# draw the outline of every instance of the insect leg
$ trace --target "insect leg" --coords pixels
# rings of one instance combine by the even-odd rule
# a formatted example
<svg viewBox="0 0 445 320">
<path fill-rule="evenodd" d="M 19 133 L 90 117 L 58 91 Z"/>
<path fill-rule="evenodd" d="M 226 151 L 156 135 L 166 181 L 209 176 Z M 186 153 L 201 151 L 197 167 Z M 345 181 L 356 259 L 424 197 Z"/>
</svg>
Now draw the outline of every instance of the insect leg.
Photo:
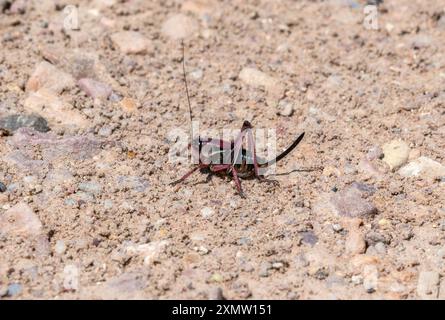
<svg viewBox="0 0 445 320">
<path fill-rule="evenodd" d="M 236 170 L 232 165 L 232 172 L 235 184 L 236 187 L 241 197 L 244 197 L 244 194 L 241 187 L 241 183 Z"/>
<path fill-rule="evenodd" d="M 227 164 L 223 164 L 219 165 L 214 165 L 210 166 L 210 171 L 213 172 L 217 172 L 225 170 L 231 167 L 231 165 Z"/>
<path fill-rule="evenodd" d="M 207 165 L 201 164 L 195 167 L 184 175 L 184 176 L 177 180 L 170 183 L 170 185 L 175 185 L 179 183 L 184 181 L 186 179 L 192 174 L 199 169 L 201 169 L 209 166 Z"/>
</svg>

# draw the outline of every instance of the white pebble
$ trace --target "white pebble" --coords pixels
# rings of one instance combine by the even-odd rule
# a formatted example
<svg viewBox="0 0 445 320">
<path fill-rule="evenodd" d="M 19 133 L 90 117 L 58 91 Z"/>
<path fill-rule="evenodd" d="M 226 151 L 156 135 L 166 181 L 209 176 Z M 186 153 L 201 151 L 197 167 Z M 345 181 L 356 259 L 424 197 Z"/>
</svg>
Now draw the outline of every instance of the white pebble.
<svg viewBox="0 0 445 320">
<path fill-rule="evenodd" d="M 405 177 L 415 177 L 419 176 L 429 178 L 439 178 L 445 175 L 445 168 L 442 164 L 427 157 L 419 157 L 419 158 L 411 162 L 403 167 L 399 170 L 399 174 Z"/>
<path fill-rule="evenodd" d="M 212 208 L 208 207 L 205 207 L 201 209 L 201 214 L 203 218 L 207 218 L 211 217 L 214 213 L 214 210 Z"/>
<path fill-rule="evenodd" d="M 56 244 L 55 245 L 55 250 L 56 254 L 61 255 L 66 252 L 66 246 L 64 241 L 62 240 L 57 240 Z"/>
</svg>

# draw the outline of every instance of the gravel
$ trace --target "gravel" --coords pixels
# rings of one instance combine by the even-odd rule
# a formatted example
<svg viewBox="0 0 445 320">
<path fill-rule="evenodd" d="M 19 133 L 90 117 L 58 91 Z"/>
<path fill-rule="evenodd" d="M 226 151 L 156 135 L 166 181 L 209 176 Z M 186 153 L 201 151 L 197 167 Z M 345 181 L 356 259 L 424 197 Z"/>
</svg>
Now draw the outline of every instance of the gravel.
<svg viewBox="0 0 445 320">
<path fill-rule="evenodd" d="M 361 25 L 363 2 L 290 0 L 276 2 L 192 0 L 167 2 L 145 1 L 83 1 L 79 7 L 79 30 L 63 30 L 63 4 L 31 6 L 29 1 L 16 0 L 14 13 L 8 7 L 0 19 L 0 121 L 11 129 L 0 129 L 0 180 L 7 188 L 0 195 L 0 294 L 8 299 L 193 299 L 226 297 L 232 299 L 433 299 L 444 295 L 445 281 L 441 281 L 444 238 L 441 224 L 444 215 L 443 168 L 444 115 L 441 106 L 445 105 L 442 28 L 443 10 L 439 5 L 401 0 L 404 15 L 386 2 L 381 5 L 385 16 L 380 32 L 371 32 Z M 239 129 L 246 119 L 257 129 L 273 129 L 267 143 L 281 152 L 301 132 L 307 133 L 297 148 L 276 164 L 278 187 L 248 179 L 241 180 L 247 198 L 238 197 L 231 177 L 214 176 L 207 181 L 205 170 L 198 170 L 182 184 L 168 185 L 193 167 L 188 162 L 172 163 L 168 156 L 176 140 L 169 138 L 174 130 L 184 139 L 189 131 L 189 112 L 182 71 L 182 41 L 184 39 L 186 71 L 194 121 L 199 121 L 199 136 L 221 137 L 224 129 Z M 23 286 L 20 295 L 6 296 L 11 283 Z M 23 3 L 27 3 L 24 15 L 20 14 Z M 257 144 L 259 154 L 266 147 Z"/>
</svg>

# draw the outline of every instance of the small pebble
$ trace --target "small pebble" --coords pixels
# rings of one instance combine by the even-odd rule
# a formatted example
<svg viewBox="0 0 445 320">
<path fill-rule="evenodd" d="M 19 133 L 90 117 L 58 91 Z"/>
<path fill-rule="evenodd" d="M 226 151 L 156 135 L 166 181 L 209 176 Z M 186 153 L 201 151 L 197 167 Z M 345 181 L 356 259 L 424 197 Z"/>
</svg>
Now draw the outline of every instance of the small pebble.
<svg viewBox="0 0 445 320">
<path fill-rule="evenodd" d="M 280 101 L 278 104 L 278 114 L 284 116 L 289 117 L 293 115 L 294 109 L 293 104 L 286 100 L 280 100 Z"/>
<path fill-rule="evenodd" d="M 274 262 L 273 264 L 272 262 L 271 268 L 278 270 L 283 268 L 284 266 L 285 265 L 281 262 Z"/>
<path fill-rule="evenodd" d="M 424 34 L 417 34 L 411 38 L 411 47 L 414 49 L 421 49 L 426 48 L 430 46 L 433 40 L 431 37 L 431 36 Z"/>
<path fill-rule="evenodd" d="M 78 202 L 74 199 L 70 198 L 66 198 L 68 199 L 65 199 L 64 204 L 71 207 L 76 208 L 78 206 Z"/>
<path fill-rule="evenodd" d="M 31 92 L 35 92 L 43 88 L 47 89 L 53 93 L 58 94 L 75 86 L 75 81 L 73 77 L 69 74 L 57 68 L 57 67 L 46 61 L 43 61 L 37 65 L 35 70 L 29 79 L 26 85 L 26 91 Z"/>
<path fill-rule="evenodd" d="M 379 254 L 384 255 L 386 254 L 386 245 L 382 242 L 377 242 L 374 246 L 375 249 Z"/>
<path fill-rule="evenodd" d="M 108 97 L 109 101 L 114 102 L 118 102 L 122 100 L 122 97 L 118 94 L 114 92 L 112 92 L 109 97 L 109 99 Z"/>
<path fill-rule="evenodd" d="M 199 253 L 199 254 L 204 255 L 208 254 L 209 252 L 209 251 L 206 247 L 202 246 L 198 246 L 200 247 L 196 247 L 193 249 Z"/>
<path fill-rule="evenodd" d="M 57 240 L 56 244 L 55 245 L 55 250 L 56 254 L 61 255 L 66 252 L 66 246 L 64 241 L 62 240 Z"/>
<path fill-rule="evenodd" d="M 268 277 L 269 275 L 269 271 L 272 267 L 271 263 L 269 262 L 262 262 L 259 269 L 259 276 L 262 277 Z"/>
<path fill-rule="evenodd" d="M 358 171 L 356 166 L 349 162 L 347 162 L 344 167 L 344 173 L 347 175 L 352 175 L 357 173 Z"/>
<path fill-rule="evenodd" d="M 113 129 L 109 126 L 103 126 L 103 128 L 102 126 L 98 132 L 98 136 L 99 135 L 103 137 L 107 137 L 111 135 L 113 131 Z"/>
<path fill-rule="evenodd" d="M 40 234 L 42 230 L 42 224 L 39 218 L 29 206 L 25 203 L 19 203 L 14 206 L 10 208 L 0 216 L 0 229 L 2 233 L 26 236 L 36 236 Z"/>
<path fill-rule="evenodd" d="M 332 195 L 330 202 L 334 207 L 337 214 L 341 216 L 354 217 L 374 216 L 377 212 L 377 209 L 374 204 L 363 198 L 361 192 L 355 188 L 351 187 L 347 189 L 336 193 Z"/>
<path fill-rule="evenodd" d="M 415 160 L 402 167 L 398 172 L 401 176 L 408 177 L 420 177 L 430 179 L 437 179 L 445 176 L 445 166 L 438 162 L 427 157 L 422 156 Z"/>
<path fill-rule="evenodd" d="M 302 242 L 310 245 L 313 246 L 318 242 L 318 238 L 314 233 L 313 231 L 307 231 L 305 232 L 301 232 L 300 234 L 302 237 Z"/>
<path fill-rule="evenodd" d="M 383 161 L 388 164 L 391 170 L 395 170 L 399 168 L 407 162 L 409 157 L 410 151 L 408 144 L 402 141 L 394 140 L 390 142 L 383 145 L 382 149 L 384 154 Z"/>
<path fill-rule="evenodd" d="M 197 69 L 191 72 L 190 73 L 191 78 L 196 79 L 194 80 L 198 80 L 202 78 L 203 76 L 203 70 L 201 69 Z"/>
<path fill-rule="evenodd" d="M 118 32 L 111 35 L 111 39 L 114 44 L 122 53 L 127 54 L 140 54 L 144 53 L 148 50 L 149 46 L 149 40 L 139 32 L 131 31 L 121 31 L 123 32 Z"/>
<path fill-rule="evenodd" d="M 366 242 L 362 233 L 357 230 L 353 230 L 349 232 L 349 233 L 345 243 L 345 249 L 348 253 L 353 255 L 360 254 L 364 253 L 366 250 Z"/>
<path fill-rule="evenodd" d="M 251 239 L 247 237 L 243 237 L 239 239 L 238 238 L 237 243 L 239 245 L 249 245 L 251 243 Z"/>
<path fill-rule="evenodd" d="M 84 79 L 80 79 L 77 83 L 80 88 L 89 96 L 95 99 L 97 98 L 100 99 L 106 99 L 111 95 L 112 91 L 111 87 L 106 84 L 103 83 L 92 79 L 86 78 L 82 78 Z"/>
<path fill-rule="evenodd" d="M 214 213 L 214 210 L 212 208 L 208 207 L 205 207 L 201 209 L 201 213 L 202 217 L 208 219 L 206 218 L 210 218 Z"/>
<path fill-rule="evenodd" d="M 7 189 L 6 185 L 4 183 L 0 182 L 0 192 L 2 192 L 2 193 L 6 191 Z"/>
<path fill-rule="evenodd" d="M 8 287 L 7 295 L 11 297 L 18 295 L 22 292 L 22 285 L 18 283 L 12 283 L 14 284 L 10 284 Z"/>
<path fill-rule="evenodd" d="M 278 80 L 267 74 L 255 68 L 246 67 L 241 70 L 239 75 L 239 79 L 248 85 L 255 87 L 263 87 L 269 92 L 273 92 L 277 94 L 281 94 L 284 90 L 283 86 L 279 82 Z"/>
<path fill-rule="evenodd" d="M 122 109 L 127 113 L 133 113 L 136 111 L 137 107 L 138 104 L 136 100 L 128 97 L 124 97 L 119 103 Z"/>
<path fill-rule="evenodd" d="M 168 37 L 173 40 L 183 39 L 188 37 L 195 33 L 198 29 L 198 25 L 196 21 L 192 18 L 183 14 L 177 14 L 172 16 L 165 21 L 162 26 L 162 33 Z"/>
<path fill-rule="evenodd" d="M 32 128 L 37 131 L 42 132 L 46 132 L 50 130 L 47 121 L 42 117 L 36 114 L 32 114 L 28 115 L 24 114 L 14 114 L 0 119 L 0 128 L 8 131 L 13 132 L 20 128 L 24 127 L 28 127 Z"/>
<path fill-rule="evenodd" d="M 413 238 L 415 234 L 414 234 L 412 226 L 411 226 L 408 224 L 403 224 L 400 226 L 400 230 L 399 232 L 403 240 L 409 240 Z M 444 230 L 445 232 L 445 227 Z"/>
<path fill-rule="evenodd" d="M 370 161 L 383 158 L 384 154 L 383 155 L 383 151 L 379 146 L 375 146 L 371 148 L 366 155 L 366 159 Z"/>
<path fill-rule="evenodd" d="M 337 232 L 337 233 L 342 231 L 343 229 L 343 227 L 339 224 L 332 224 L 331 226 L 333 230 L 333 231 Z"/>
<path fill-rule="evenodd" d="M 109 210 L 113 208 L 114 205 L 112 200 L 108 199 L 106 199 L 103 204 L 105 209 Z"/>
</svg>

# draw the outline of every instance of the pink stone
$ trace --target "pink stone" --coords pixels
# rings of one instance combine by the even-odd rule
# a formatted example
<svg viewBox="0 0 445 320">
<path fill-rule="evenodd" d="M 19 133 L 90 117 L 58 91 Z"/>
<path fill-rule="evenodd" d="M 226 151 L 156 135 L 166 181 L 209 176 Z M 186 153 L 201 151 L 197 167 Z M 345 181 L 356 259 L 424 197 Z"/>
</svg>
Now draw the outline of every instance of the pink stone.
<svg viewBox="0 0 445 320">
<path fill-rule="evenodd" d="M 84 79 L 80 79 L 77 83 L 80 88 L 89 96 L 95 99 L 97 98 L 102 99 L 106 99 L 111 95 L 112 91 L 111 87 L 104 83 L 88 78 L 82 78 Z"/>
<path fill-rule="evenodd" d="M 20 203 L 7 210 L 4 214 L 0 216 L 0 233 L 12 234 L 13 235 L 36 236 L 41 234 L 42 224 L 38 217 L 28 205 L 24 203 Z"/>
</svg>

